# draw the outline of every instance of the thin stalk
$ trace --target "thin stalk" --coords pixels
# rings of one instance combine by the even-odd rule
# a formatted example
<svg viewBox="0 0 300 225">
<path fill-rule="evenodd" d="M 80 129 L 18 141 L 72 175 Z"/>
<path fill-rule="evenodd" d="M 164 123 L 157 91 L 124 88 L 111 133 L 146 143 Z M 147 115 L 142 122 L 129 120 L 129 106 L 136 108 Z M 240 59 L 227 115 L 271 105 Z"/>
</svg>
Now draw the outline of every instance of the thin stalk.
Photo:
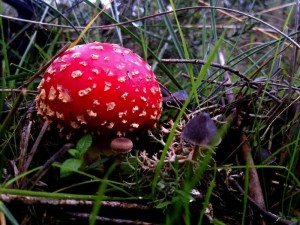
<svg viewBox="0 0 300 225">
<path fill-rule="evenodd" d="M 177 116 L 173 126 L 170 131 L 169 135 L 167 139 L 166 144 L 163 150 L 159 161 L 156 168 L 152 184 L 152 193 L 154 197 L 155 190 L 158 182 L 159 176 L 160 173 L 168 150 L 174 136 L 177 126 L 185 111 L 192 98 L 194 95 L 194 90 L 191 90 L 189 94 L 180 111 Z M 219 48 L 220 48 L 222 41 L 222 39 L 220 38 L 209 56 L 207 62 L 203 67 L 200 72 L 195 83 L 194 89 L 196 87 L 197 87 L 205 75 L 216 55 Z"/>
<path fill-rule="evenodd" d="M 19 67 L 22 67 L 23 64 L 32 46 L 34 42 L 38 31 L 36 30 L 31 37 L 27 47 L 25 50 L 19 63 L 18 66 Z M 45 9 L 43 14 L 40 20 L 41 23 L 45 18 L 48 12 L 49 8 L 48 5 Z M 14 74 L 18 74 L 19 72 L 19 68 L 17 68 L 16 73 Z"/>
</svg>

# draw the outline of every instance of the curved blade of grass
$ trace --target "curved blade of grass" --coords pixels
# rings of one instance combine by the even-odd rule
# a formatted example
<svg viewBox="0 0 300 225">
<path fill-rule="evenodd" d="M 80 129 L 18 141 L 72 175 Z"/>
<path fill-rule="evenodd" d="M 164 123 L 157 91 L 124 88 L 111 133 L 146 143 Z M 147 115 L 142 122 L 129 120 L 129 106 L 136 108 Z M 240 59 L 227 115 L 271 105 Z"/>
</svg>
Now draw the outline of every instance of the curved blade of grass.
<svg viewBox="0 0 300 225">
<path fill-rule="evenodd" d="M 105 8 L 105 7 L 104 7 L 89 23 L 84 29 L 79 36 L 74 42 L 72 42 L 69 48 L 70 48 L 74 46 L 78 43 L 81 38 L 92 25 L 97 18 L 103 13 L 104 16 L 111 21 L 115 23 L 119 23 L 115 19 L 104 12 Z M 166 73 L 167 75 L 172 81 L 179 89 L 183 89 L 182 88 L 181 86 L 176 79 L 167 68 L 167 67 L 160 62 L 158 58 L 154 53 L 148 46 L 147 49 L 147 50 L 150 54 L 158 63 L 158 65 L 162 71 Z M 142 48 L 143 46 L 143 41 L 140 39 L 133 33 L 123 26 L 120 26 L 121 31 L 122 31 L 133 38 Z M 84 0 L 84 2 L 91 6 L 97 7 L 89 1 Z M 110 3 L 109 2 L 106 6 L 107 7 Z"/>
<path fill-rule="evenodd" d="M 0 211 L 3 212 L 6 217 L 10 222 L 13 225 L 17 225 L 19 224 L 12 214 L 9 210 L 4 204 L 1 200 L 0 202 Z"/>
<path fill-rule="evenodd" d="M 295 76 L 295 72 L 297 69 L 296 65 L 298 64 L 298 60 L 299 50 L 295 48 L 294 48 L 291 54 L 292 62 L 289 69 L 290 71 L 290 75 L 288 80 L 289 84 L 289 88 L 290 87 L 287 94 L 288 94 L 288 99 L 291 100 L 292 96 L 292 87 Z M 296 7 L 294 15 L 295 15 L 295 30 L 296 32 L 300 30 L 299 28 L 300 10 L 300 2 L 298 1 L 296 1 Z M 296 38 L 295 38 L 299 43 L 299 36 Z M 290 20 L 288 19 L 285 21 L 287 22 Z M 291 10 L 291 12 L 294 11 L 292 10 Z M 293 9 L 293 7 L 291 8 Z"/>
<path fill-rule="evenodd" d="M 110 10 L 112 14 L 114 19 L 119 23 L 120 22 L 119 19 L 118 11 L 117 7 L 117 3 L 115 1 L 115 4 L 111 4 L 112 7 L 110 7 Z M 120 44 L 123 46 L 122 34 L 120 28 L 118 27 L 116 27 L 116 31 Z"/>
<path fill-rule="evenodd" d="M 7 116 L 5 118 L 2 124 L 0 124 L 0 141 L 4 134 L 7 130 L 10 125 L 11 121 L 12 121 L 13 117 L 17 111 L 20 105 L 24 98 L 24 94 L 23 93 L 19 93 L 15 102 L 12 108 L 9 112 Z"/>
<path fill-rule="evenodd" d="M 267 77 L 266 84 L 268 84 L 270 82 L 272 74 L 273 71 L 277 61 L 277 58 L 281 52 L 280 49 L 280 43 L 278 43 L 276 49 L 272 63 L 270 70 L 270 72 Z M 258 108 L 264 107 L 263 106 L 263 100 L 268 86 L 266 85 L 265 84 L 264 90 L 262 94 L 261 99 L 259 102 Z M 290 20 L 291 15 L 293 10 L 291 10 L 285 22 L 283 29 L 284 30 L 286 29 Z M 272 126 L 273 122 L 270 124 L 269 124 L 262 137 L 266 136 L 265 135 L 268 131 L 271 126 Z M 279 114 L 281 115 L 286 109 Z M 295 100 L 299 99 L 300 95 L 299 97 Z M 277 114 L 276 119 L 278 116 Z M 293 76 L 293 74 L 290 75 Z M 289 89 L 288 92 L 290 92 Z"/>
<path fill-rule="evenodd" d="M 158 63 L 158 66 L 171 80 L 179 89 L 182 89 L 181 85 L 179 83 L 173 75 L 164 64 L 161 63 L 159 59 L 153 51 L 152 51 L 148 46 L 147 51 Z M 118 25 L 120 24 L 116 25 L 119 26 L 122 32 L 123 32 L 127 35 L 128 35 L 137 43 L 142 47 L 143 47 L 143 43 L 138 36 L 137 36 L 132 32 L 122 25 Z M 109 15 L 107 13 L 103 12 L 102 14 L 110 21 L 114 23 L 117 23 L 117 21 Z M 93 7 L 98 8 L 98 7 L 94 5 L 94 4 L 87 0 L 83 0 L 85 3 Z"/>
<path fill-rule="evenodd" d="M 45 1 L 41 1 L 42 3 L 43 4 L 44 4 L 59 15 L 60 16 L 73 28 L 76 33 L 78 33 L 79 36 L 80 33 L 79 32 L 73 24 L 65 15 L 55 8 L 50 4 Z"/>
<path fill-rule="evenodd" d="M 35 31 L 34 32 L 30 38 L 30 40 L 23 54 L 22 55 L 22 56 L 18 65 L 18 67 L 22 67 L 23 64 L 26 59 L 28 54 L 30 50 L 34 44 L 38 31 L 37 30 Z M 42 16 L 41 17 L 39 22 L 45 21 L 44 20 L 48 12 L 49 8 L 50 7 L 46 7 L 44 11 Z M 12 83 L 9 85 L 14 86 L 14 82 L 13 81 L 9 82 Z M 17 69 L 15 73 L 16 74 L 20 73 L 19 72 L 19 69 Z"/>
<path fill-rule="evenodd" d="M 79 41 L 83 38 L 85 34 L 92 25 L 96 20 L 104 11 L 108 6 L 110 3 L 111 5 L 112 0 L 104 6 L 103 9 L 98 12 L 94 17 L 86 26 L 79 35 L 77 39 L 73 41 L 69 47 L 70 48 L 71 48 L 78 44 Z"/>
<path fill-rule="evenodd" d="M 5 70 L 1 71 L 2 74 L 0 82 L 0 88 L 2 88 L 6 87 L 6 77 L 9 77 L 10 75 L 9 64 L 7 52 L 7 46 L 5 40 L 4 30 L 3 21 L 2 17 L 0 17 L 0 25 L 1 37 L 0 42 L 1 40 L 1 52 L 0 52 L 3 58 L 1 63 L 3 63 L 3 66 L 0 66 L 3 68 L 4 66 Z M 1 117 L 3 110 L 5 93 L 1 91 L 0 96 L 0 117 Z M 2 5 L 2 1 L 0 1 L 0 9 L 1 15 L 3 10 Z M 1 137 L 1 131 L 0 133 L 0 139 Z"/>
<path fill-rule="evenodd" d="M 9 180 L 1 185 L 0 187 L 7 188 L 17 181 L 36 171 L 40 169 L 42 167 L 37 167 L 33 169 L 25 172 Z"/>
<path fill-rule="evenodd" d="M 1 37 L 0 42 L 1 40 L 1 54 L 3 57 L 4 61 L 4 65 L 6 76 L 9 76 L 10 74 L 8 56 L 7 46 L 5 40 L 4 30 L 3 21 L 2 17 L 0 17 L 0 23 Z M 5 78 L 4 74 L 2 77 L 2 86 L 5 87 L 6 87 Z M 2 9 L 3 11 L 2 5 L 2 1 L 0 1 L 0 11 L 2 15 Z"/>
<path fill-rule="evenodd" d="M 96 223 L 96 219 L 100 209 L 102 200 L 103 200 L 105 192 L 107 186 L 107 182 L 103 182 L 99 187 L 99 189 L 97 193 L 97 197 L 96 197 L 90 217 L 89 223 L 90 225 L 94 225 Z M 109 176 L 114 170 L 115 169 L 117 164 L 115 163 L 111 165 L 104 177 L 104 180 L 107 180 Z"/>
<path fill-rule="evenodd" d="M 180 35 L 182 40 L 182 45 L 180 44 L 180 43 L 175 32 L 172 24 L 171 23 L 170 19 L 169 19 L 167 14 L 163 15 L 163 18 L 167 28 L 172 38 L 172 40 L 179 56 L 182 59 L 186 58 L 187 51 L 185 53 L 182 47 L 183 44 L 184 45 L 185 44 L 183 35 L 177 18 L 176 13 L 174 10 L 174 6 L 173 1 L 170 1 L 172 5 L 173 10 L 173 14 L 177 23 L 177 26 L 179 30 Z M 157 1 L 159 8 L 160 11 L 165 12 L 166 10 L 165 6 L 164 8 L 164 4 L 161 0 L 157 0 Z M 186 65 L 185 66 L 186 72 L 188 73 L 189 71 Z M 185 50 L 187 50 L 186 47 Z"/>
<path fill-rule="evenodd" d="M 203 206 L 200 213 L 200 217 L 198 221 L 198 225 L 204 224 L 203 223 L 203 219 L 206 212 L 206 210 L 210 202 L 210 198 L 212 194 L 214 187 L 215 187 L 217 171 L 216 167 L 214 167 L 214 171 L 212 179 L 210 182 L 210 184 L 205 194 L 204 202 L 202 204 Z"/>
<path fill-rule="evenodd" d="M 300 49 L 300 45 L 288 35 L 283 32 L 274 26 L 256 17 L 240 11 L 232 9 L 221 7 L 208 7 L 210 8 L 219 9 L 232 12 L 243 15 L 247 17 L 257 21 L 263 24 L 277 32 L 283 36 L 287 39 L 299 49 Z M 204 8 L 206 8 L 205 6 Z"/>
<path fill-rule="evenodd" d="M 176 12 L 175 7 L 173 0 L 170 0 L 171 5 L 173 10 L 173 13 L 176 23 L 180 36 L 183 50 L 183 55 L 184 59 L 188 59 L 190 58 L 188 48 L 179 22 Z M 198 99 L 197 96 L 197 87 L 195 87 L 195 83 L 194 78 L 193 68 L 191 64 L 184 64 L 184 66 L 186 69 L 186 70 L 190 77 L 191 87 L 192 85 L 192 90 L 194 90 L 194 96 L 196 100 L 197 105 L 199 105 L 200 104 Z M 168 29 L 173 31 L 173 29 L 171 26 L 169 29 Z M 163 17 L 168 19 L 168 17 L 167 16 Z M 173 34 L 172 32 L 172 35 L 174 38 Z M 157 0 L 159 1 L 161 0 Z"/>
<path fill-rule="evenodd" d="M 205 6 L 193 6 L 191 7 L 187 7 L 175 9 L 177 13 L 178 12 L 186 11 L 190 10 L 207 9 L 213 9 L 227 11 L 237 13 L 237 14 L 245 16 L 245 18 L 240 19 L 241 17 L 236 21 L 247 23 L 243 21 L 246 18 L 250 18 L 258 22 L 275 31 L 281 35 L 291 43 L 294 45 L 298 48 L 300 48 L 300 44 L 299 44 L 288 35 L 283 32 L 274 26 L 255 16 L 248 13 L 243 12 L 233 9 L 223 7 Z M 120 26 L 123 30 L 123 25 L 130 23 L 139 21 L 154 17 L 155 16 L 161 16 L 166 14 L 173 13 L 173 11 L 166 11 L 164 12 L 158 13 L 150 16 L 146 16 L 142 18 L 137 19 L 128 21 L 129 22 L 123 22 L 119 24 L 111 25 L 112 26 Z M 104 12 L 103 15 L 112 22 L 117 23 L 114 19 Z M 84 0 L 87 4 L 92 5 L 95 7 L 97 7 L 87 0 Z M 276 39 L 277 40 L 281 39 L 274 36 L 271 37 Z M 110 26 L 105 26 L 108 27 Z"/>
<path fill-rule="evenodd" d="M 191 100 L 194 95 L 195 90 L 191 90 L 189 94 L 178 115 L 171 130 L 166 142 L 166 144 L 163 150 L 159 161 L 156 168 L 153 180 L 152 187 L 152 191 L 153 197 L 155 192 L 161 170 L 168 150 L 174 136 L 176 128 L 187 107 Z M 207 62 L 202 68 L 195 82 L 195 86 L 192 88 L 194 89 L 199 85 L 201 81 L 204 77 L 206 73 L 214 59 L 217 54 L 222 42 L 222 36 L 217 42 L 211 53 L 208 57 Z"/>
<path fill-rule="evenodd" d="M 269 73 L 268 80 L 268 82 L 274 72 L 274 67 L 275 67 L 278 60 L 278 58 L 277 56 L 281 55 L 280 54 L 280 43 L 278 43 L 277 46 L 274 56 L 274 57 L 271 67 L 269 71 L 270 71 Z M 292 15 L 293 9 L 295 7 L 291 7 L 290 12 L 289 12 L 282 29 L 283 31 L 283 32 L 288 28 L 288 24 L 290 21 Z"/>
<path fill-rule="evenodd" d="M 275 31 L 281 35 L 291 43 L 297 47 L 299 50 L 300 48 L 300 44 L 299 44 L 288 35 L 283 32 L 274 26 L 255 16 L 248 13 L 242 12 L 238 10 L 223 7 L 209 6 L 193 6 L 191 7 L 186 7 L 175 9 L 177 13 L 178 12 L 186 11 L 190 10 L 207 9 L 213 9 L 227 11 L 237 13 L 237 14 L 245 16 L 245 18 L 240 18 L 236 21 L 247 23 L 243 21 L 246 18 L 250 18 L 258 22 Z M 146 16 L 137 20 L 133 20 L 129 21 L 130 22 L 135 22 L 139 20 L 144 20 L 154 16 L 161 16 L 166 14 L 173 13 L 173 11 L 168 11 L 159 13 L 150 16 Z M 118 26 L 121 26 L 126 24 L 129 22 L 123 22 L 125 23 L 118 24 Z M 271 37 L 276 39 L 277 40 L 281 39 L 274 36 Z M 107 14 L 104 16 L 108 16 Z M 234 17 L 237 18 L 239 17 Z"/>
<path fill-rule="evenodd" d="M 107 183 L 105 184 L 111 187 L 115 190 L 117 190 L 127 195 L 128 196 L 132 196 L 131 194 L 123 189 L 121 188 L 126 186 L 125 184 L 118 182 L 109 180 L 101 179 L 95 176 L 89 174 L 83 171 L 73 169 L 73 168 L 65 166 L 60 164 L 55 163 L 52 165 L 59 168 L 63 168 L 74 173 L 76 173 L 82 175 L 98 182 Z"/>
</svg>

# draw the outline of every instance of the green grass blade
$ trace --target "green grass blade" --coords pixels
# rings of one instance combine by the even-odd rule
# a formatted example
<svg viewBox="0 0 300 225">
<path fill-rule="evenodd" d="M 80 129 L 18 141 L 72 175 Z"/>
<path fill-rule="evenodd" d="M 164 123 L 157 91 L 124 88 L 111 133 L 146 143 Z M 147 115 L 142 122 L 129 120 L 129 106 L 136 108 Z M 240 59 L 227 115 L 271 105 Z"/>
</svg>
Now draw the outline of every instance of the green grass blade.
<svg viewBox="0 0 300 225">
<path fill-rule="evenodd" d="M 158 67 L 164 72 L 179 89 L 183 89 L 181 85 L 176 79 L 173 75 L 168 69 L 165 65 L 160 62 L 159 59 L 153 51 L 149 48 L 148 47 L 147 51 L 158 63 Z M 132 39 L 134 41 L 137 43 L 138 43 L 142 48 L 143 44 L 139 37 L 125 27 L 121 25 L 119 25 L 120 28 L 124 34 L 129 35 Z M 102 15 L 107 19 L 113 23 L 117 23 L 117 21 L 109 15 L 107 13 L 103 12 Z M 90 1 L 84 0 L 85 3 L 95 8 L 97 8 L 97 6 L 96 6 L 92 3 Z"/>
<path fill-rule="evenodd" d="M 214 166 L 214 171 L 212 181 L 211 179 L 210 184 L 206 192 L 204 201 L 202 205 L 203 205 L 200 215 L 200 217 L 198 221 L 198 225 L 204 224 L 203 223 L 203 218 L 205 214 L 205 213 L 210 201 L 210 198 L 212 195 L 214 187 L 215 189 L 216 177 L 217 170 Z"/>
<path fill-rule="evenodd" d="M 171 23 L 170 19 L 169 19 L 167 14 L 162 16 L 166 25 L 167 29 L 172 37 L 172 40 L 179 56 L 181 59 L 185 58 L 185 55 L 182 46 L 179 41 L 176 34 L 172 24 Z M 160 11 L 165 12 L 166 10 L 164 6 L 164 4 L 161 0 L 157 0 L 157 1 L 159 8 Z M 174 10 L 174 6 L 172 1 L 170 1 L 172 5 L 173 10 Z M 174 13 L 176 19 L 176 15 L 174 11 Z M 182 33 L 179 34 L 182 36 Z M 188 72 L 188 70 L 185 71 Z M 179 32 L 181 32 L 180 30 Z M 178 20 L 177 21 L 178 23 Z"/>
<path fill-rule="evenodd" d="M 1 200 L 0 202 L 0 210 L 6 217 L 12 225 L 17 225 L 19 224 L 12 214 L 9 210 L 4 204 Z"/>
<path fill-rule="evenodd" d="M 190 58 L 187 44 L 185 39 L 176 13 L 175 6 L 173 0 L 170 0 L 171 5 L 173 10 L 173 14 L 176 22 L 177 28 L 179 32 L 181 40 L 182 46 L 178 46 L 178 51 L 181 50 L 183 47 L 183 53 L 180 51 L 180 57 L 183 57 L 185 58 L 183 59 L 188 59 Z M 195 87 L 195 83 L 194 78 L 193 68 L 191 64 L 184 64 L 184 66 L 186 69 L 186 70 L 190 77 L 190 79 L 192 90 L 194 90 L 194 96 L 198 105 L 199 105 L 199 101 L 197 95 L 198 97 L 197 91 L 197 87 Z M 170 31 L 174 29 L 171 26 L 170 28 L 168 23 L 167 26 L 169 30 Z M 174 39 L 173 31 L 171 34 Z M 164 18 L 168 19 L 169 18 L 165 16 Z M 179 40 L 176 40 L 176 44 L 177 42 Z M 159 1 L 161 0 L 157 0 Z M 177 44 L 176 45 L 177 47 Z"/>
<path fill-rule="evenodd" d="M 159 177 L 168 149 L 171 143 L 175 133 L 176 128 L 188 105 L 194 95 L 194 90 L 192 90 L 189 94 L 180 111 L 177 116 L 173 126 L 167 139 L 166 144 L 163 150 L 159 161 L 156 168 L 155 173 L 152 184 L 152 193 L 154 197 L 155 191 Z M 194 88 L 198 86 L 205 75 L 211 64 L 215 58 L 221 45 L 222 41 L 221 37 L 216 44 L 208 58 L 207 63 L 203 66 L 195 83 L 195 87 Z"/>
<path fill-rule="evenodd" d="M 102 200 L 103 200 L 107 185 L 107 181 L 106 183 L 105 180 L 107 180 L 109 176 L 114 170 L 116 166 L 116 163 L 114 163 L 108 170 L 104 178 L 104 180 L 99 187 L 99 190 L 98 190 L 96 199 L 94 204 L 93 207 L 90 218 L 90 225 L 94 225 L 96 223 L 96 219 L 100 209 Z"/>
</svg>

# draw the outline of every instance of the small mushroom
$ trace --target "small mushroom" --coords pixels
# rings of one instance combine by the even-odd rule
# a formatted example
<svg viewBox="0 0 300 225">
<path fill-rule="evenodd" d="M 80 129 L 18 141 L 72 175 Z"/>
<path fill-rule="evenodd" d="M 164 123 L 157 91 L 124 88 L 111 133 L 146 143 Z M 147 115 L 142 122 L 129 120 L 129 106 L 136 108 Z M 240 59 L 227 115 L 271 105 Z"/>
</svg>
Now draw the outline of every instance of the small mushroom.
<svg viewBox="0 0 300 225">
<path fill-rule="evenodd" d="M 61 129 L 65 127 L 69 130 L 83 129 L 104 135 L 113 135 L 124 136 L 128 133 L 136 131 L 148 130 L 154 126 L 160 117 L 162 109 L 162 97 L 159 85 L 151 68 L 142 58 L 132 51 L 128 49 L 115 44 L 95 42 L 76 46 L 67 50 L 56 58 L 46 71 L 38 87 L 38 94 L 36 98 L 37 108 L 38 113 L 42 118 L 51 122 L 55 122 Z"/>
<path fill-rule="evenodd" d="M 219 144 L 221 140 L 218 136 L 218 131 L 216 126 L 213 121 L 210 117 L 208 113 L 203 112 L 191 119 L 185 126 L 181 134 L 181 138 L 185 141 L 193 145 L 194 146 L 193 150 L 190 155 L 190 159 L 195 160 L 201 147 L 203 149 L 208 149 L 212 145 L 217 145 Z"/>
<path fill-rule="evenodd" d="M 172 104 L 178 102 L 183 103 L 187 100 L 188 96 L 188 92 L 187 94 L 186 90 L 180 90 L 178 91 L 177 91 L 168 95 L 163 97 L 163 102 L 167 103 L 168 104 Z"/>
<path fill-rule="evenodd" d="M 113 139 L 110 145 L 110 146 L 112 150 L 115 154 L 123 154 L 127 153 L 131 151 L 133 147 L 133 143 L 130 139 L 123 137 L 119 137 L 114 139 Z"/>
<path fill-rule="evenodd" d="M 132 150 L 133 146 L 133 142 L 129 139 L 124 137 L 117 137 L 110 141 L 110 139 L 99 139 L 94 142 L 90 147 L 85 154 L 84 159 L 87 165 L 89 165 L 95 162 L 101 158 L 103 157 L 110 158 L 115 158 L 119 164 L 120 163 L 122 162 L 124 158 L 126 153 L 128 153 Z"/>
</svg>

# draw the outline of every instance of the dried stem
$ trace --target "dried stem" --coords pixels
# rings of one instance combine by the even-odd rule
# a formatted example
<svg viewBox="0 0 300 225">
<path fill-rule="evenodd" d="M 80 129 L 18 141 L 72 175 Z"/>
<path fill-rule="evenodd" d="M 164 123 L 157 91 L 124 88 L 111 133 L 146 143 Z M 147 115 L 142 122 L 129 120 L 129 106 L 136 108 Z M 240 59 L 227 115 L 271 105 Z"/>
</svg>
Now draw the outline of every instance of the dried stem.
<svg viewBox="0 0 300 225">
<path fill-rule="evenodd" d="M 161 62 L 166 63 L 185 63 L 198 64 L 203 65 L 207 62 L 205 60 L 195 59 L 161 59 Z M 225 69 L 224 70 L 232 73 L 235 74 L 247 82 L 251 82 L 251 79 L 250 79 L 241 73 L 239 71 L 232 68 L 228 66 L 219 64 L 217 63 L 211 63 L 211 66 L 214 67 L 221 69 Z"/>
<path fill-rule="evenodd" d="M 22 188 L 26 188 L 28 186 L 30 187 L 27 189 L 32 189 L 35 185 L 41 178 L 49 169 L 53 163 L 63 155 L 71 148 L 73 147 L 73 144 L 66 144 L 47 161 L 46 162 L 34 176 L 26 182 L 23 183 Z"/>
<path fill-rule="evenodd" d="M 35 141 L 35 142 L 29 154 L 28 154 L 26 162 L 24 162 L 24 164 L 20 169 L 20 173 L 25 172 L 27 171 L 31 163 L 33 158 L 37 151 L 39 145 L 46 130 L 48 126 L 48 121 L 45 121 L 41 130 L 38 136 Z"/>
<path fill-rule="evenodd" d="M 248 142 L 247 138 L 245 134 L 241 134 L 241 140 L 242 144 L 241 149 L 242 155 L 245 162 L 249 167 L 249 196 L 255 201 L 257 205 L 264 209 L 265 208 L 265 204 L 263 196 L 263 194 L 258 176 L 257 171 L 254 167 L 255 166 L 251 153 L 251 149 Z"/>
<path fill-rule="evenodd" d="M 274 224 L 281 225 L 289 225 L 293 224 L 293 222 L 282 218 L 277 215 L 274 214 L 270 212 L 265 210 L 265 208 L 263 208 L 258 204 L 257 203 L 254 199 L 248 196 L 248 200 L 256 209 L 260 211 L 261 214 L 267 218 L 272 220 Z M 231 181 L 241 194 L 245 194 L 243 189 L 242 188 L 234 178 L 230 177 L 229 178 L 230 182 Z"/>
<path fill-rule="evenodd" d="M 41 204 L 59 206 L 93 206 L 94 202 L 93 200 L 87 200 L 65 199 L 55 199 L 42 197 L 28 196 L 19 195 L 7 194 L 0 194 L 0 200 L 7 203 L 15 202 L 19 202 L 21 203 L 30 205 L 35 204 Z M 101 204 L 102 206 L 107 207 L 117 208 L 124 209 L 151 209 L 149 206 L 135 203 L 131 203 L 116 201 L 102 201 Z"/>
<path fill-rule="evenodd" d="M 56 58 L 61 54 L 68 49 L 71 43 L 70 42 L 68 43 L 60 49 L 58 53 L 49 60 L 44 66 L 40 67 L 40 69 L 32 76 L 17 89 L 20 89 L 25 88 L 34 81 L 37 77 L 43 73 Z"/>
<path fill-rule="evenodd" d="M 24 127 L 23 128 L 21 136 L 20 146 L 19 163 L 18 165 L 19 173 L 25 172 L 24 171 L 23 169 L 26 158 L 28 147 L 29 140 L 31 131 L 32 122 L 31 120 L 27 120 Z"/>
</svg>

